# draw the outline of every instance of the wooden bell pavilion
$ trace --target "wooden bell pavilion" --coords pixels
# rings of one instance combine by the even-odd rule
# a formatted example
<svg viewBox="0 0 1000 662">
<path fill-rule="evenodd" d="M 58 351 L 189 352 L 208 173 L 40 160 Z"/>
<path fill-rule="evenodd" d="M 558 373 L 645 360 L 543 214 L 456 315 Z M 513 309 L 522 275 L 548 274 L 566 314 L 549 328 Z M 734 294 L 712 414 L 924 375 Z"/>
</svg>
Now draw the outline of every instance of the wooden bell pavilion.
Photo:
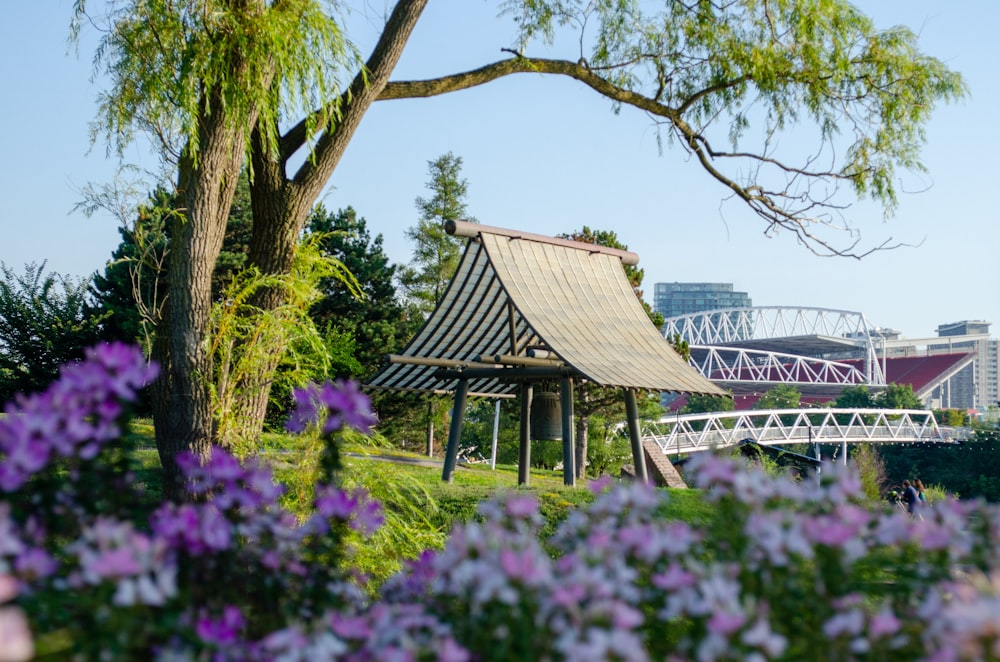
<svg viewBox="0 0 1000 662">
<path fill-rule="evenodd" d="M 723 391 L 695 371 L 668 344 L 649 320 L 626 277 L 623 266 L 638 264 L 637 254 L 591 244 L 470 223 L 446 222 L 447 233 L 469 239 L 462 260 L 440 304 L 400 355 L 389 355 L 387 365 L 366 383 L 366 387 L 453 394 L 454 400 L 442 480 L 453 480 L 467 397 L 520 397 L 521 411 L 519 459 L 519 484 L 528 484 L 530 461 L 530 416 L 534 384 L 559 384 L 558 397 L 565 485 L 575 485 L 574 457 L 573 384 L 580 380 L 622 389 L 636 473 L 641 480 L 648 480 L 638 423 L 637 390 L 725 395 Z"/>
</svg>

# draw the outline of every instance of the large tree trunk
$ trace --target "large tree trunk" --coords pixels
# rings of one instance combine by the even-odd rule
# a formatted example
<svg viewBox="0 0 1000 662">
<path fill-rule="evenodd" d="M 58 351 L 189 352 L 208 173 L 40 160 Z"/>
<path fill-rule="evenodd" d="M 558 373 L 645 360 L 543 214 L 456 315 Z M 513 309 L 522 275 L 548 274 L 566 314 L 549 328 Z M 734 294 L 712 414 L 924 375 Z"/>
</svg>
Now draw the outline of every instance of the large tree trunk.
<svg viewBox="0 0 1000 662">
<path fill-rule="evenodd" d="M 396 6 L 377 45 L 367 63 L 366 77 L 359 75 L 353 82 L 349 93 L 344 95 L 340 118 L 317 140 L 312 159 L 306 161 L 291 180 L 284 171 L 289 159 L 305 144 L 304 123 L 292 129 L 282 141 L 280 158 L 267 153 L 263 142 L 255 137 L 253 155 L 254 177 L 251 186 L 253 217 L 253 234 L 248 254 L 249 263 L 265 274 L 289 274 L 291 269 L 296 245 L 311 210 L 337 165 L 365 113 L 382 92 L 428 0 L 401 0 Z M 261 365 L 253 383 L 245 385 L 245 395 L 237 405 L 236 420 L 243 428 L 236 434 L 245 439 L 255 439 L 262 429 L 274 375 L 280 360 L 280 352 L 276 352 L 271 363 Z M 262 291 L 253 303 L 263 312 L 274 310 L 284 302 L 282 291 L 273 289 Z"/>
<path fill-rule="evenodd" d="M 164 473 L 163 495 L 170 500 L 184 499 L 185 493 L 176 464 L 176 456 L 185 450 L 207 457 L 213 436 L 211 391 L 212 359 L 209 349 L 212 273 L 220 251 L 242 161 L 245 129 L 232 127 L 223 111 L 206 114 L 200 133 L 200 148 L 196 160 L 186 155 L 179 166 L 178 188 L 185 207 L 172 223 L 168 277 L 168 291 L 163 323 L 157 334 L 156 357 L 162 368 L 161 384 L 155 392 L 153 412 L 157 446 Z"/>
<path fill-rule="evenodd" d="M 226 412 L 229 423 L 224 442 L 247 441 L 256 439 L 262 430 L 269 402 L 271 387 L 284 350 L 285 338 L 282 325 L 262 325 L 260 334 L 251 339 L 258 351 L 261 344 L 268 349 L 263 353 L 257 351 L 253 370 L 238 384 L 231 385 L 239 391 L 232 401 L 232 411 Z M 278 196 L 253 195 L 252 199 L 253 219 L 253 231 L 247 261 L 263 274 L 289 274 L 293 266 L 298 237 L 307 215 L 289 217 L 286 203 Z M 256 156 L 262 148 L 261 140 L 254 136 L 255 154 L 254 158 L 255 186 L 275 190 L 279 188 L 280 172 L 276 163 L 264 161 Z M 250 313 L 267 315 L 278 309 L 285 301 L 284 292 L 279 288 L 262 288 L 250 299 L 251 309 L 262 311 Z M 305 207 L 300 204 L 294 208 Z"/>
</svg>

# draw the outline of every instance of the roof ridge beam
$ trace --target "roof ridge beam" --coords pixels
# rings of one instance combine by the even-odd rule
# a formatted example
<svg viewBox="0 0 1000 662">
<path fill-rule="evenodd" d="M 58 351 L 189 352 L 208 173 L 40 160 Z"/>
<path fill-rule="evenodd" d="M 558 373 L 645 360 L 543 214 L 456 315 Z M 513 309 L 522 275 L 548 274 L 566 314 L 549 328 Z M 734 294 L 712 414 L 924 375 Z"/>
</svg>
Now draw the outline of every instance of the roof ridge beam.
<svg viewBox="0 0 1000 662">
<path fill-rule="evenodd" d="M 638 264 L 639 258 L 637 253 L 594 244 L 553 237 L 464 221 L 447 220 L 444 224 L 445 231 L 449 234 L 458 237 L 475 238 L 484 233 L 547 244 L 556 245 L 588 252 L 592 254 L 604 254 L 618 257 L 624 265 L 634 266 Z"/>
</svg>

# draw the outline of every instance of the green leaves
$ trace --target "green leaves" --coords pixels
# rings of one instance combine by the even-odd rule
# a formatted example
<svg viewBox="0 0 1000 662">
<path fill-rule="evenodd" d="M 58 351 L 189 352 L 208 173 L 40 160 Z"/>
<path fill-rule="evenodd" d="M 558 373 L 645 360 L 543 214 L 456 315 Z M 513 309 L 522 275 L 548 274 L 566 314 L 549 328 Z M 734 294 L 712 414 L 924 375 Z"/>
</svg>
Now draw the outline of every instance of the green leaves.
<svg viewBox="0 0 1000 662">
<path fill-rule="evenodd" d="M 444 222 L 450 220 L 476 221 L 468 216 L 466 206 L 468 183 L 461 176 L 462 159 L 449 152 L 428 163 L 429 182 L 426 187 L 434 193 L 430 199 L 417 198 L 416 205 L 421 214 L 418 225 L 407 230 L 406 235 L 414 244 L 412 264 L 401 269 L 400 280 L 409 302 L 425 315 L 430 313 L 443 297 L 448 284 L 459 264 L 463 243 L 460 239 L 447 234 L 444 228 Z"/>
<path fill-rule="evenodd" d="M 322 236 L 314 235 L 298 246 L 292 271 L 285 275 L 263 275 L 254 268 L 245 269 L 234 277 L 212 308 L 212 353 L 215 365 L 215 380 L 212 388 L 218 443 L 243 453 L 252 452 L 255 440 L 244 439 L 243 419 L 247 393 L 260 389 L 259 378 L 277 355 L 282 357 L 282 369 L 277 372 L 276 382 L 287 390 L 288 384 L 299 385 L 318 376 L 324 376 L 330 367 L 331 353 L 339 339 L 321 335 L 309 316 L 309 309 L 322 295 L 319 284 L 323 279 L 336 279 L 353 292 L 361 292 L 356 279 L 339 261 L 322 253 L 320 246 Z M 273 309 L 263 310 L 254 306 L 255 296 L 264 288 L 279 288 L 284 295 L 283 304 Z"/>
<path fill-rule="evenodd" d="M 45 273 L 45 262 L 40 265 L 28 263 L 22 276 L 0 263 L 0 394 L 0 402 L 9 401 L 16 392 L 33 392 L 42 389 L 58 376 L 60 364 L 82 358 L 84 349 L 97 341 L 100 324 L 105 317 L 93 311 L 88 278 L 76 282 L 67 276 Z"/>
<path fill-rule="evenodd" d="M 615 110 L 628 104 L 647 112 L 660 127 L 696 157 L 701 166 L 765 220 L 770 233 L 787 228 L 817 253 L 846 254 L 815 231 L 823 226 L 838 227 L 832 222 L 853 198 L 869 197 L 883 204 L 887 216 L 896 209 L 898 180 L 902 171 L 923 171 L 919 156 L 925 137 L 923 128 L 938 102 L 959 100 L 968 91 L 960 75 L 919 50 L 916 34 L 904 27 L 877 30 L 871 21 L 845 0 L 734 0 L 726 3 L 669 1 L 640 3 L 629 0 L 507 0 L 502 12 L 514 18 L 521 54 L 537 40 L 548 46 L 557 42 L 557 28 L 567 28 L 581 52 L 572 56 L 583 69 L 566 68 L 570 60 L 532 60 L 540 69 L 574 76 L 613 100 Z M 837 195 L 841 183 L 847 196 Z"/>
<path fill-rule="evenodd" d="M 92 127 L 93 138 L 103 136 L 119 153 L 133 140 L 137 130 L 151 133 L 163 153 L 173 158 L 182 151 L 195 160 L 199 154 L 202 124 L 207 116 L 222 113 L 233 128 L 258 115 L 265 146 L 276 149 L 278 120 L 301 111 L 309 114 L 343 94 L 345 73 L 352 77 L 360 58 L 338 24 L 339 3 L 316 0 L 284 0 L 280 2 L 219 0 L 110 0 L 102 17 L 86 14 L 86 0 L 77 0 L 74 10 L 73 34 L 86 18 L 103 33 L 95 59 L 95 71 L 109 74 L 112 87 L 100 96 L 98 119 Z M 333 122 L 335 113 L 325 118 Z"/>
</svg>

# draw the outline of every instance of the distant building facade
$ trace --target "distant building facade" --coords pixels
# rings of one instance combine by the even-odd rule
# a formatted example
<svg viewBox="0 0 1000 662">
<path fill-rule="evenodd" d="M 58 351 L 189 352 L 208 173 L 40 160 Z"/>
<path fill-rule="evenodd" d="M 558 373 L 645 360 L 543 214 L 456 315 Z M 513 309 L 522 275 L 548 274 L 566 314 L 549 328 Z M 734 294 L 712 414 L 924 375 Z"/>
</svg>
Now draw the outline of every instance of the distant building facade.
<svg viewBox="0 0 1000 662">
<path fill-rule="evenodd" d="M 965 320 L 938 326 L 937 333 L 943 342 L 928 344 L 927 349 L 928 354 L 951 353 L 965 351 L 975 353 L 973 362 L 939 387 L 932 395 L 932 399 L 942 407 L 976 409 L 982 412 L 991 407 L 997 407 L 1000 396 L 998 385 L 998 356 L 1000 352 L 1000 341 L 990 338 L 989 331 L 991 323 L 979 320 Z"/>
<path fill-rule="evenodd" d="M 653 309 L 667 318 L 723 308 L 740 308 L 752 306 L 751 297 L 745 292 L 734 291 L 732 283 L 708 283 L 674 282 L 672 283 L 655 283 L 653 295 Z"/>
</svg>

